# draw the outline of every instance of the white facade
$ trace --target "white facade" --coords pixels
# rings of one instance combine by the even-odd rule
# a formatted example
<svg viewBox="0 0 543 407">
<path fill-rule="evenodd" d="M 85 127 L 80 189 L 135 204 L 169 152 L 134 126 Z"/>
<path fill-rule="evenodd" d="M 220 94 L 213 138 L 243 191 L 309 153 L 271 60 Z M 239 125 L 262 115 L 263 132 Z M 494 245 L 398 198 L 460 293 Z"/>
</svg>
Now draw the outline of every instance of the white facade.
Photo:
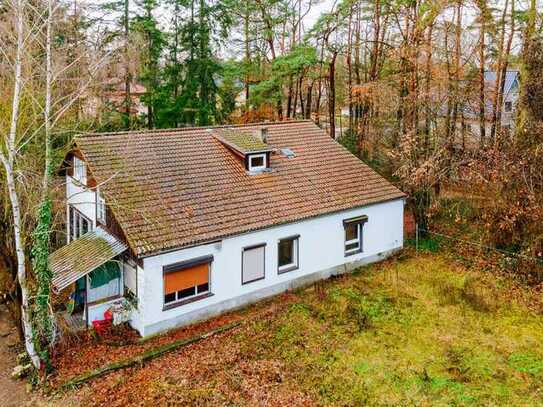
<svg viewBox="0 0 543 407">
<path fill-rule="evenodd" d="M 403 247 L 403 219 L 404 199 L 395 200 L 327 215 L 226 238 L 218 242 L 146 257 L 142 269 L 138 270 L 138 314 L 131 324 L 144 336 L 209 317 L 300 285 L 346 271 L 356 265 L 378 260 Z M 164 310 L 163 267 L 175 263 L 209 255 L 213 256 L 210 275 L 210 289 L 212 296 L 173 308 Z M 265 243 L 265 279 L 242 285 L 241 268 L 243 247 Z M 363 252 L 345 257 L 343 220 L 364 215 L 369 218 L 363 227 Z M 278 240 L 293 235 L 298 235 L 299 269 L 278 275 Z"/>
<path fill-rule="evenodd" d="M 68 211 L 70 205 L 72 206 L 80 212 L 91 221 L 93 228 L 96 227 L 96 206 L 97 192 L 84 186 L 72 178 L 71 176 L 67 175 L 66 177 L 66 183 L 67 211 Z M 70 226 L 68 221 L 68 237 L 70 233 L 69 228 Z M 69 219 L 68 212 L 67 214 L 67 219 Z"/>
<path fill-rule="evenodd" d="M 350 270 L 359 265 L 379 260 L 403 246 L 403 219 L 404 199 L 394 200 L 322 216 L 226 238 L 216 242 L 155 255 L 143 258 L 143 267 L 123 263 L 120 283 L 122 296 L 124 285 L 136 292 L 138 306 L 131 313 L 130 323 L 143 337 L 175 327 L 188 324 L 259 300 L 308 283 Z M 209 297 L 165 309 L 163 267 L 180 262 L 202 257 L 213 256 L 210 268 Z M 69 176 L 66 176 L 67 203 L 73 206 L 91 221 L 93 228 L 96 227 L 97 192 L 84 187 Z M 265 278 L 242 285 L 242 254 L 244 247 L 265 244 Z M 346 256 L 344 220 L 367 215 L 367 220 L 362 227 L 362 252 Z M 294 235 L 299 236 L 296 246 L 298 269 L 278 274 L 278 241 Z M 120 299 L 112 299 L 87 306 L 87 320 L 90 325 L 93 320 L 103 319 L 103 313 Z"/>
</svg>

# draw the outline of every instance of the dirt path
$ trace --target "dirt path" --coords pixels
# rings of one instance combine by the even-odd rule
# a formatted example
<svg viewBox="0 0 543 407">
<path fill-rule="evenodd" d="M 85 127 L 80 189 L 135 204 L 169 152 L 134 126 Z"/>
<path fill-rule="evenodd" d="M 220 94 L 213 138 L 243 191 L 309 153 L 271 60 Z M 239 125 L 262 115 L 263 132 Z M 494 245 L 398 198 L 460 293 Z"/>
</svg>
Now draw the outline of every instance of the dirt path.
<svg viewBox="0 0 543 407">
<path fill-rule="evenodd" d="M 25 390 L 25 382 L 12 380 L 10 376 L 13 368 L 16 364 L 16 358 L 18 343 L 18 336 L 8 311 L 3 303 L 0 307 L 0 403 L 3 407 L 28 406 L 36 404 Z"/>
</svg>

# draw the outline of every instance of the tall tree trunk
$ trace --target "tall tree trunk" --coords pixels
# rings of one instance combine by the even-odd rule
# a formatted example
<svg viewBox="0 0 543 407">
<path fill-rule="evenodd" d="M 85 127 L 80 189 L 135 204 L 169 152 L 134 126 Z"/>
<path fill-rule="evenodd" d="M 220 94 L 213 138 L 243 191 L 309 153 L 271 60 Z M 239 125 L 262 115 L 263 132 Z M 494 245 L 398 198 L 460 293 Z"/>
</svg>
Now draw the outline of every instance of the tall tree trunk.
<svg viewBox="0 0 543 407">
<path fill-rule="evenodd" d="M 314 84 L 314 80 L 311 80 L 311 81 L 308 86 L 306 99 L 305 118 L 306 119 L 311 119 L 312 101 L 312 97 Z"/>
<path fill-rule="evenodd" d="M 319 69 L 318 86 L 317 91 L 317 95 L 315 109 L 315 121 L 317 125 L 320 124 L 320 109 L 322 94 L 322 85 L 324 61 L 324 49 L 325 45 L 323 39 L 323 42 L 321 46 L 321 51 Z"/>
<path fill-rule="evenodd" d="M 15 181 L 15 157 L 17 153 L 16 144 L 16 136 L 18 128 L 19 110 L 23 83 L 22 72 L 23 53 L 25 46 L 24 20 L 25 10 L 25 0 L 16 0 L 15 7 L 16 49 L 16 54 L 14 64 L 14 83 L 10 127 L 7 139 L 7 147 L 6 156 L 0 148 L 0 160 L 4 166 L 13 219 L 14 237 L 17 262 L 17 276 L 21 292 L 21 321 L 23 329 L 26 349 L 34 366 L 39 369 L 40 363 L 39 358 L 35 351 L 32 335 L 32 328 L 29 305 L 29 289 L 27 284 L 25 251 L 22 236 L 22 221 L 18 196 Z"/>
<path fill-rule="evenodd" d="M 397 126 L 398 130 L 393 137 L 392 144 L 394 147 L 398 145 L 398 138 L 400 134 L 405 134 L 407 131 L 407 127 L 406 122 L 408 118 L 406 113 L 407 109 L 407 97 L 409 94 L 409 79 L 410 67 L 409 69 L 410 59 L 408 47 L 410 29 L 410 19 L 406 17 L 405 22 L 404 37 L 400 49 L 400 67 L 399 90 L 399 104 L 396 115 L 397 121 Z"/>
<path fill-rule="evenodd" d="M 353 32 L 352 28 L 353 6 L 351 5 L 349 13 L 348 29 L 347 40 L 347 49 L 346 60 L 348 79 L 347 77 L 348 97 L 348 108 L 349 112 L 348 125 L 349 131 L 352 132 L 353 128 L 353 84 L 352 53 L 352 46 Z"/>
<path fill-rule="evenodd" d="M 249 99 L 250 95 L 249 80 L 249 69 L 251 57 L 250 53 L 249 24 L 249 19 L 250 15 L 249 8 L 249 0 L 246 0 L 246 13 L 244 16 L 244 35 L 245 57 L 245 81 L 244 85 L 245 91 L 245 110 L 248 111 L 249 109 Z"/>
<path fill-rule="evenodd" d="M 374 7 L 374 17 L 373 21 L 374 27 L 372 49 L 370 56 L 370 61 L 369 82 L 376 80 L 378 62 L 379 56 L 379 52 L 380 46 L 379 41 L 381 37 L 381 0 L 375 0 Z"/>
<path fill-rule="evenodd" d="M 124 102 L 125 106 L 125 129 L 129 131 L 131 124 L 131 103 L 132 105 L 131 96 L 131 75 L 130 66 L 129 43 L 129 0 L 124 0 L 124 15 L 123 19 L 124 31 L 124 51 L 125 85 L 125 98 Z"/>
<path fill-rule="evenodd" d="M 452 129 L 451 122 L 451 118 L 453 99 L 453 84 L 449 51 L 449 25 L 446 25 L 446 29 L 444 38 L 445 46 L 445 53 L 447 77 L 447 100 L 445 122 L 445 139 L 447 143 L 450 138 L 451 133 Z"/>
<path fill-rule="evenodd" d="M 294 106 L 292 110 L 294 111 L 294 117 L 297 117 L 298 107 L 298 97 L 300 100 L 300 110 L 303 118 L 304 116 L 304 109 L 303 90 L 302 86 L 303 86 L 304 75 L 302 71 L 296 83 L 296 90 L 294 100 Z"/>
<path fill-rule="evenodd" d="M 505 28 L 505 23 L 508 6 L 508 0 L 505 0 L 505 5 L 502 14 L 500 22 L 500 35 L 497 52 L 498 52 L 497 60 L 496 73 L 496 78 L 494 86 L 494 90 L 492 100 L 491 125 L 490 139 L 494 141 L 495 137 L 497 128 L 497 115 L 498 105 L 499 91 L 501 87 L 501 68 L 504 62 L 503 60 L 504 56 Z"/>
<path fill-rule="evenodd" d="M 32 335 L 32 326 L 30 317 L 29 300 L 30 294 L 26 276 L 26 262 L 24 249 L 24 245 L 22 237 L 22 220 L 20 210 L 18 195 L 16 190 L 13 166 L 8 163 L 4 157 L 0 157 L 4 161 L 4 166 L 6 173 L 7 184 L 11 205 L 13 217 L 14 236 L 16 249 L 17 265 L 17 276 L 21 292 L 21 314 L 25 345 L 26 350 L 31 359 L 33 364 L 36 368 L 40 368 L 40 362 L 34 346 Z"/>
<path fill-rule="evenodd" d="M 482 12 L 481 15 L 480 40 L 479 45 L 479 57 L 480 61 L 479 72 L 479 121 L 480 131 L 481 145 L 483 146 L 485 142 L 486 136 L 486 125 L 485 102 L 485 77 L 484 79 L 485 71 L 485 35 L 486 31 L 485 22 L 485 17 Z"/>
<path fill-rule="evenodd" d="M 500 87 L 498 92 L 497 105 L 499 108 L 497 110 L 496 119 L 497 131 L 501 131 L 502 109 L 504 98 L 505 81 L 508 67 L 510 53 L 515 32 L 515 0 L 511 0 L 511 9 L 510 30 L 503 58 L 503 62 L 501 65 L 501 71 L 499 72 L 500 80 Z"/>
<path fill-rule="evenodd" d="M 460 77 L 461 53 L 462 11 L 462 0 L 458 0 L 456 7 L 455 34 L 454 70 L 453 95 L 454 99 L 452 109 L 452 130 L 449 136 L 449 147 L 451 152 L 455 145 L 456 131 L 458 119 L 458 115 L 460 95 Z"/>
<path fill-rule="evenodd" d="M 52 203 L 50 193 L 50 180 L 53 173 L 51 152 L 52 110 L 52 88 L 53 82 L 52 47 L 53 35 L 52 31 L 53 13 L 53 0 L 47 0 L 47 9 L 45 49 L 46 74 L 45 79 L 44 128 L 45 160 L 41 201 L 37 216 L 37 223 L 32 235 L 33 239 L 32 245 L 33 267 L 37 287 L 33 305 L 33 341 L 47 370 L 51 368 L 49 352 L 54 340 L 54 316 L 51 310 L 50 291 L 52 275 L 48 263 L 52 215 Z"/>
<path fill-rule="evenodd" d="M 361 14 L 361 8 L 360 3 L 356 3 L 356 19 L 354 53 L 354 69 L 355 81 L 356 85 L 361 85 L 360 60 L 360 46 Z M 360 111 L 360 101 L 355 101 L 354 111 L 354 115 L 353 128 L 358 132 L 359 125 Z"/>
<path fill-rule="evenodd" d="M 426 67 L 425 96 L 425 117 L 424 140 L 424 151 L 425 157 L 428 157 L 429 151 L 429 145 L 431 125 L 432 112 L 431 111 L 430 88 L 432 79 L 432 36 L 434 24 L 432 23 L 429 27 L 428 31 L 427 44 L 426 42 L 427 50 Z"/>
<path fill-rule="evenodd" d="M 329 121 L 329 134 L 331 138 L 335 138 L 335 84 L 335 67 L 336 59 L 338 54 L 337 51 L 333 51 L 331 60 L 329 64 L 329 86 L 328 99 Z"/>
<path fill-rule="evenodd" d="M 174 36 L 173 61 L 176 67 L 175 70 L 173 93 L 174 101 L 177 103 L 179 93 L 180 79 L 180 72 L 178 67 L 179 63 L 178 59 L 179 43 L 179 34 L 180 30 L 179 25 L 180 16 L 179 15 L 180 11 L 179 6 L 179 1 L 175 0 L 174 15 Z M 173 119 L 175 128 L 179 127 L 179 115 L 175 114 Z"/>
<path fill-rule="evenodd" d="M 292 115 L 292 108 L 293 90 L 293 86 L 292 75 L 289 79 L 288 93 L 287 98 L 287 108 L 286 115 L 287 119 L 291 117 Z"/>
</svg>

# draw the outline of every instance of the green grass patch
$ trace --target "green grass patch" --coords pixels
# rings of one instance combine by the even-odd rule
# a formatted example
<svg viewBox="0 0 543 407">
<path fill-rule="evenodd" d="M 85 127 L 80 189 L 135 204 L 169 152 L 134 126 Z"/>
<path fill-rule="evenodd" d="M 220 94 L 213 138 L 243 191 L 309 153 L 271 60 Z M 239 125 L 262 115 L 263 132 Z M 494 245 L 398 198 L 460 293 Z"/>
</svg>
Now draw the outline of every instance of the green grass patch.
<svg viewBox="0 0 543 407">
<path fill-rule="evenodd" d="M 543 377 L 543 360 L 540 356 L 533 354 L 521 354 L 513 354 L 510 356 L 508 361 L 510 366 L 517 371 L 523 373 L 527 373 L 533 376 L 539 377 Z"/>
<path fill-rule="evenodd" d="M 428 255 L 366 268 L 348 277 L 328 281 L 320 291 L 311 288 L 298 292 L 299 301 L 288 306 L 285 312 L 270 321 L 257 321 L 252 336 L 241 339 L 250 341 L 251 356 L 259 358 L 281 360 L 297 388 L 302 389 L 323 405 L 524 405 L 541 405 L 543 382 L 543 350 L 540 346 L 543 342 L 543 318 L 513 301 L 508 294 L 508 285 L 487 275 L 461 269 L 442 256 Z"/>
<path fill-rule="evenodd" d="M 406 239 L 405 244 L 409 247 L 418 248 L 419 251 L 429 253 L 438 253 L 442 245 L 442 239 L 437 236 L 427 236 L 423 237 L 420 237 L 418 243 L 418 247 L 416 239 L 412 238 Z"/>
</svg>

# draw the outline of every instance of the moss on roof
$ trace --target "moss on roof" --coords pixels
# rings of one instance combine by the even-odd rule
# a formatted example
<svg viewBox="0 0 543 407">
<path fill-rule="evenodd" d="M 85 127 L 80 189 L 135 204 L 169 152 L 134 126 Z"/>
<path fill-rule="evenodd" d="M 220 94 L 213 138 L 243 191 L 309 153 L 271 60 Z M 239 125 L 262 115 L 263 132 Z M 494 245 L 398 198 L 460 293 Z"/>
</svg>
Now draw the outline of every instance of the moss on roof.
<svg viewBox="0 0 543 407">
<path fill-rule="evenodd" d="M 113 236 L 108 233 L 99 227 L 94 230 L 54 252 L 49 257 L 49 265 L 53 275 L 53 286 L 56 291 L 60 291 L 78 279 L 125 251 L 127 247 Z"/>
<path fill-rule="evenodd" d="M 229 129 L 219 129 L 221 130 L 216 130 L 217 138 L 221 141 L 243 154 L 273 150 L 268 145 L 258 138 L 251 134 L 241 132 Z"/>
<path fill-rule="evenodd" d="M 242 134 L 232 140 L 251 140 L 251 148 L 263 147 L 254 135 L 264 124 L 254 124 L 225 128 L 195 128 L 94 135 L 77 138 L 77 145 L 81 150 L 127 241 L 136 255 L 145 256 L 162 251 L 206 242 L 237 234 L 394 199 L 404 198 L 404 194 L 329 137 L 324 131 L 310 121 L 266 123 L 268 130 L 266 149 L 277 150 L 287 147 L 296 153 L 294 158 L 288 158 L 280 154 L 270 154 L 269 160 L 271 171 L 257 175 L 250 175 L 232 152 L 245 155 L 219 138 L 224 131 Z"/>
</svg>

